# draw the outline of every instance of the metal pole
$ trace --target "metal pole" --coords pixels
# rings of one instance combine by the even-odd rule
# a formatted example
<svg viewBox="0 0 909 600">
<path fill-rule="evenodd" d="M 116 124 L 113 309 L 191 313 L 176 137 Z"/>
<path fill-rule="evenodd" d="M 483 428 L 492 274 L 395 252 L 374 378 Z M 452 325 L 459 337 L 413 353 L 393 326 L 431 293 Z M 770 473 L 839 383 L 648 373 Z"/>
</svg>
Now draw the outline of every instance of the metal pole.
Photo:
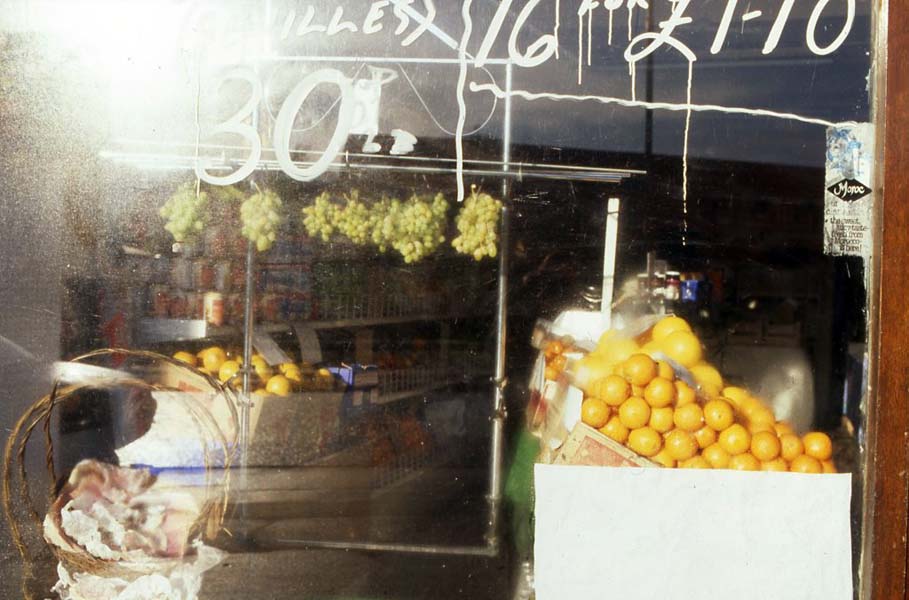
<svg viewBox="0 0 909 600">
<path fill-rule="evenodd" d="M 242 371 L 242 389 L 240 411 L 240 487 L 244 493 L 248 488 L 248 469 L 250 434 L 251 390 L 253 339 L 254 318 L 255 254 L 256 250 L 253 241 L 248 241 L 246 255 L 245 289 L 244 308 L 244 347 L 243 351 L 244 361 Z M 245 502 L 240 502 L 240 513 L 241 521 L 240 526 L 241 536 L 246 529 L 247 506 Z"/>
<path fill-rule="evenodd" d="M 486 539 L 490 548 L 497 552 L 498 547 L 499 517 L 503 486 L 504 428 L 506 416 L 505 391 L 507 385 L 506 368 L 508 266 L 510 211 L 510 183 L 508 177 L 503 177 L 502 186 L 503 207 L 501 214 L 499 253 L 496 327 L 497 325 L 496 348 L 496 357 L 491 438 L 489 485 L 487 498 L 489 512 Z M 511 95 L 505 99 L 503 145 L 503 173 L 510 171 L 511 146 L 511 120 L 512 114 Z M 510 61 L 506 67 L 506 89 L 510 91 L 512 86 L 512 65 Z"/>
<path fill-rule="evenodd" d="M 614 296 L 615 280 L 615 269 L 617 254 L 618 221 L 620 208 L 620 198 L 608 198 L 605 240 L 601 311 L 603 322 L 603 327 L 607 329 L 611 328 L 612 305 Z"/>
</svg>

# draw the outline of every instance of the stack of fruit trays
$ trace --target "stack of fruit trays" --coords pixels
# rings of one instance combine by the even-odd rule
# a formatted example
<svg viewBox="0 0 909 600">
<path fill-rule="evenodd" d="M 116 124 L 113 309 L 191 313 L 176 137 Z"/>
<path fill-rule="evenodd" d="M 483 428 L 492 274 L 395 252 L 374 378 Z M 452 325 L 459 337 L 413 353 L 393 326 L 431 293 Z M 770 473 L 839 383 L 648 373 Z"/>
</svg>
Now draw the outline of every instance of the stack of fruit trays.
<svg viewBox="0 0 909 600">
<path fill-rule="evenodd" d="M 675 468 L 726 469 L 749 471 L 785 471 L 801 473 L 835 473 L 832 441 L 826 433 L 814 431 L 800 435 L 787 422 L 778 420 L 769 406 L 744 388 L 726 385 L 719 370 L 703 360 L 703 347 L 687 322 L 677 316 L 667 316 L 638 337 L 630 338 L 611 330 L 602 335 L 594 350 L 576 360 L 569 357 L 564 340 L 549 340 L 544 346 L 546 380 L 568 380 L 583 392 L 581 421 L 616 442 L 664 467 Z"/>
</svg>

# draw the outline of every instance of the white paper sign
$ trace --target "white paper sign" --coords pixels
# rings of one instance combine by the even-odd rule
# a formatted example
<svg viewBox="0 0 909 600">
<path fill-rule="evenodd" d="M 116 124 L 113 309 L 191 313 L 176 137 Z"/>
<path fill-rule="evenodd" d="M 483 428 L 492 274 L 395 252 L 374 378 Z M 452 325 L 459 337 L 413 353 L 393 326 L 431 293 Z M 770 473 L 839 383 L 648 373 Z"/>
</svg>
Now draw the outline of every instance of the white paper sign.
<svg viewBox="0 0 909 600">
<path fill-rule="evenodd" d="M 850 522 L 851 475 L 810 475 L 779 473 L 537 465 L 535 473 L 536 503 L 535 576 L 536 600 L 620 600 L 768 600 L 849 600 L 853 599 Z"/>
</svg>

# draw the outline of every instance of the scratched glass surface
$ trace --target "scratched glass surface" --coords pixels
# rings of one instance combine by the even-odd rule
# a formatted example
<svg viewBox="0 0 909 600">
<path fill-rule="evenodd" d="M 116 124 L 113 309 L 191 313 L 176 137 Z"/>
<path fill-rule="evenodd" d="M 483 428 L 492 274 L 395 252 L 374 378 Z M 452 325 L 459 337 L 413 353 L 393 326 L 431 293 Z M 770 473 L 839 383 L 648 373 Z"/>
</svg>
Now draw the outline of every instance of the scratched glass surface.
<svg viewBox="0 0 909 600">
<path fill-rule="evenodd" d="M 224 527 L 209 543 L 227 553 L 204 577 L 199 597 L 526 598 L 532 562 L 528 465 L 513 456 L 526 427 L 534 323 L 569 309 L 600 310 L 606 256 L 615 256 L 614 311 L 625 319 L 674 310 L 692 323 L 727 382 L 760 390 L 779 414 L 835 437 L 839 470 L 854 473 L 853 552 L 858 586 L 862 515 L 869 276 L 866 258 L 824 253 L 843 231 L 872 240 L 870 210 L 825 216 L 826 165 L 844 173 L 839 189 L 860 194 L 874 163 L 867 140 L 851 137 L 851 124 L 873 121 L 875 13 L 869 0 L 650 0 L 478 0 L 58 1 L 8 0 L 0 14 L 0 422 L 7 435 L 31 404 L 51 391 L 58 363 L 105 347 L 190 355 L 215 347 L 243 356 L 248 263 L 252 265 L 250 305 L 256 328 L 303 370 L 290 396 L 256 396 L 244 468 L 234 463 Z M 79 459 L 156 466 L 161 480 L 201 489 L 196 429 L 153 425 L 167 404 L 142 402 L 120 390 L 92 390 L 64 404 L 48 425 L 56 470 L 51 482 L 39 426 L 24 456 L 32 503 L 41 517 L 48 511 L 47 487 L 60 487 Z M 375 212 L 397 205 L 429 207 L 439 193 L 445 199 L 435 243 L 398 248 L 380 232 L 307 230 L 306 212 L 322 200 Z M 0 598 L 52 597 L 56 562 L 21 504 L 14 511 L 30 553 L 21 557 L 6 519 L 0 521 Z M 510 236 L 477 260 L 452 248 L 461 199 L 487 193 L 508 207 Z M 257 253 L 240 236 L 240 203 L 267 190 L 282 199 L 273 247 Z M 181 188 L 186 199 L 204 193 L 210 202 L 198 214 L 202 228 L 177 245 L 160 211 Z M 699 282 L 692 302 L 644 298 L 636 285 L 649 265 Z M 167 369 L 105 357 L 92 362 L 149 380 Z M 502 471 L 495 464 L 495 388 L 505 389 Z M 608 199 L 621 199 L 616 250 L 605 247 Z M 508 326 L 495 385 L 500 306 Z M 250 392 L 266 386 L 276 367 L 250 374 Z M 350 384 L 351 364 L 378 366 L 356 375 L 379 384 Z M 367 218 L 351 209 L 347 226 Z"/>
</svg>

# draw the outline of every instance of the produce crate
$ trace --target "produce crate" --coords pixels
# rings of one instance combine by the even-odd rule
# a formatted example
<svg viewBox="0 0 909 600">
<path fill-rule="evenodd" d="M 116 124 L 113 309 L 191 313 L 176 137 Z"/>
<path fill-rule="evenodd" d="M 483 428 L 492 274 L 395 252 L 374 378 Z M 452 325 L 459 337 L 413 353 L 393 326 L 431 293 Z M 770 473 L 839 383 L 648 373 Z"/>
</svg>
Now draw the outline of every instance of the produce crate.
<svg viewBox="0 0 909 600">
<path fill-rule="evenodd" d="M 655 463 L 637 454 L 585 424 L 579 422 L 572 431 L 553 461 L 553 464 L 564 465 L 626 467 L 659 467 Z"/>
</svg>

